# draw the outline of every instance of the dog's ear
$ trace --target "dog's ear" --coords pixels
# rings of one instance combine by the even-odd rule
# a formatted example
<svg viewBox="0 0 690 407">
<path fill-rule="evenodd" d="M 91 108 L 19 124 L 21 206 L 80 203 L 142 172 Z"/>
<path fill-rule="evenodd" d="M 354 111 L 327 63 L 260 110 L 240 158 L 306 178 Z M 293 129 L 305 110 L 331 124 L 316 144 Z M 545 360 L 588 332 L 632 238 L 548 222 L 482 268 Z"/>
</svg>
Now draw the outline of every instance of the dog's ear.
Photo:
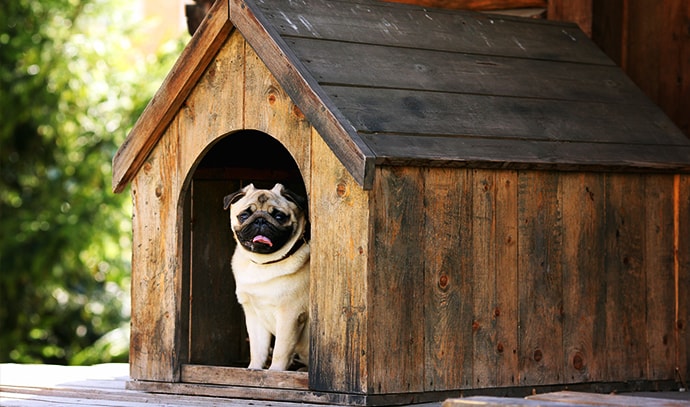
<svg viewBox="0 0 690 407">
<path fill-rule="evenodd" d="M 288 189 L 283 186 L 281 190 L 281 195 L 285 197 L 288 200 L 296 204 L 299 209 L 303 211 L 305 215 L 308 219 L 308 210 L 307 206 L 308 206 L 306 198 L 300 195 L 295 193 Z"/>
<path fill-rule="evenodd" d="M 225 196 L 223 200 L 224 205 L 222 209 L 227 210 L 230 206 L 230 205 L 236 202 L 246 195 L 246 192 L 244 188 L 231 194 Z"/>
</svg>

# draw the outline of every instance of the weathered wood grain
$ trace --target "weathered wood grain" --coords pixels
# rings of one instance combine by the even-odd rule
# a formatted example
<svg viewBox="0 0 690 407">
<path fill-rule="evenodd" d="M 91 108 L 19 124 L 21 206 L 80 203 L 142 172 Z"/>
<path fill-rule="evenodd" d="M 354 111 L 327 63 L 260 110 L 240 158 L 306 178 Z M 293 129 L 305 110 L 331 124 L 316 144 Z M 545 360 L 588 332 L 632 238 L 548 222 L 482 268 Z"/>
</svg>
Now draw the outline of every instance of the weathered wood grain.
<svg viewBox="0 0 690 407">
<path fill-rule="evenodd" d="M 652 148 L 647 145 L 592 143 L 578 143 L 521 139 L 512 140 L 483 137 L 456 137 L 389 134 L 363 134 L 362 138 L 377 152 L 376 165 L 415 166 L 446 166 L 503 169 L 521 169 L 637 172 L 641 170 L 670 172 L 690 170 L 690 165 L 687 161 L 690 156 L 690 146 L 656 146 Z"/>
<path fill-rule="evenodd" d="M 339 7 L 335 7 L 327 0 L 311 0 L 308 7 L 285 0 L 275 1 L 257 1 L 256 6 L 263 11 L 269 23 L 284 37 L 318 38 L 352 43 L 375 44 L 408 48 L 429 49 L 487 55 L 497 55 L 611 65 L 611 61 L 573 24 L 560 23 L 537 20 L 528 20 L 503 16 L 493 16 L 466 11 L 455 11 L 362 1 L 339 2 Z M 248 0 L 247 7 L 252 7 Z"/>
<path fill-rule="evenodd" d="M 371 225 L 373 256 L 367 278 L 368 302 L 368 327 L 367 331 L 368 355 L 368 393 L 401 393 L 418 392 L 424 389 L 424 326 L 424 268 L 425 248 L 420 240 L 424 232 L 424 190 L 421 169 L 396 167 L 379 169 L 375 179 L 372 213 L 374 217 Z"/>
<path fill-rule="evenodd" d="M 607 194 L 604 226 L 606 230 L 606 245 L 603 249 L 606 256 L 605 268 L 606 272 L 606 315 L 607 373 L 608 377 L 623 380 L 641 379 L 647 375 L 646 357 L 647 358 L 645 329 L 646 309 L 646 302 L 640 300 L 646 297 L 646 274 L 644 253 L 645 225 L 645 188 L 643 175 L 628 175 L 613 174 L 606 177 Z M 634 200 L 630 197 L 641 197 Z"/>
<path fill-rule="evenodd" d="M 676 145 L 688 148 L 688 139 L 677 129 L 669 128 L 667 132 L 661 132 L 658 123 L 663 123 L 666 118 L 662 111 L 650 103 L 633 109 L 623 104 L 587 103 L 574 101 L 533 99 L 525 98 L 419 91 L 403 89 L 378 89 L 374 92 L 369 88 L 338 86 L 323 86 L 325 90 L 332 99 L 337 101 L 338 108 L 348 116 L 358 131 L 365 133 L 383 133 L 438 136 L 469 136 L 486 137 L 496 140 L 528 140 L 559 141 L 577 143 L 607 143 L 625 145 L 647 145 L 652 149 L 656 146 Z"/>
<path fill-rule="evenodd" d="M 496 386 L 514 386 L 518 384 L 519 378 L 519 363 L 518 359 L 519 339 L 518 323 L 519 313 L 518 244 L 519 239 L 518 228 L 518 173 L 514 171 L 496 171 L 494 176 L 495 200 L 495 207 L 492 236 L 494 248 L 495 264 L 496 269 L 494 323 L 495 330 L 496 374 Z"/>
<path fill-rule="evenodd" d="M 645 192 L 643 198 L 645 202 L 644 237 L 644 245 L 643 249 L 646 290 L 645 294 L 646 304 L 646 345 L 648 350 L 647 359 L 647 378 L 656 379 L 671 377 L 674 373 L 675 355 L 677 344 L 674 335 L 675 311 L 674 228 L 674 177 L 670 175 L 646 175 L 644 181 Z"/>
<path fill-rule="evenodd" d="M 669 400 L 655 399 L 651 397 L 638 397 L 626 395 L 608 394 L 596 394 L 567 391 L 541 394 L 527 397 L 527 401 L 534 401 L 540 403 L 557 403 L 565 405 L 571 405 L 590 406 L 599 405 L 627 407 L 644 407 L 648 406 L 671 407 L 678 406 L 686 404 L 686 401 L 678 400 Z"/>
<path fill-rule="evenodd" d="M 527 59 L 494 55 L 484 55 L 453 51 L 438 51 L 426 48 L 412 49 L 387 46 L 331 41 L 311 38 L 289 37 L 286 42 L 317 81 L 323 85 L 338 85 L 371 88 L 414 90 L 433 92 L 506 96 L 566 100 L 648 106 L 651 102 L 618 67 L 607 65 L 576 64 L 537 59 Z M 362 69 L 368 65 L 377 69 Z"/>
<path fill-rule="evenodd" d="M 352 393 L 363 393 L 367 391 L 368 373 L 368 360 L 372 352 L 375 358 L 379 349 L 368 347 L 367 338 L 370 331 L 367 320 L 369 310 L 367 292 L 367 277 L 373 252 L 369 227 L 371 221 L 369 192 L 362 189 L 342 165 L 317 132 L 313 131 L 311 138 L 312 154 L 311 168 L 317 176 L 312 176 L 310 205 L 312 226 L 311 259 L 311 341 L 310 388 L 323 391 L 336 391 Z M 370 329 L 381 330 L 380 326 L 374 326 Z"/>
<path fill-rule="evenodd" d="M 227 385 L 218 385 L 198 383 L 181 383 L 141 381 L 127 383 L 127 389 L 138 392 L 161 393 L 198 397 L 214 397 L 214 405 L 218 405 L 218 399 L 241 399 L 241 405 L 254 404 L 255 400 L 270 400 L 272 405 L 276 405 L 277 401 L 291 403 L 350 405 L 366 406 L 367 396 L 338 393 L 317 392 L 309 390 L 291 389 L 276 387 L 258 387 Z"/>
<path fill-rule="evenodd" d="M 480 388 L 496 386 L 496 366 L 497 346 L 495 342 L 496 328 L 496 309 L 495 300 L 497 284 L 495 247 L 496 241 L 495 217 L 496 213 L 496 171 L 472 170 L 471 187 L 471 193 L 463 195 L 471 195 L 471 215 L 466 222 L 467 225 L 459 230 L 470 230 L 470 235 L 461 237 L 470 241 L 472 246 L 470 250 L 461 250 L 461 253 L 472 253 L 471 272 L 465 273 L 470 275 L 466 290 L 473 300 L 472 315 L 472 339 L 473 350 L 472 377 L 471 386 Z M 461 174 L 469 170 L 461 170 Z"/>
<path fill-rule="evenodd" d="M 606 328 L 606 274 L 605 261 L 606 253 L 602 251 L 606 240 L 604 222 L 606 199 L 605 175 L 591 173 L 569 173 L 559 175 L 558 210 L 562 213 L 563 225 L 563 349 L 564 381 L 570 383 L 593 382 L 606 380 L 607 376 L 605 361 L 607 357 Z"/>
<path fill-rule="evenodd" d="M 690 329 L 690 296 L 686 294 L 690 285 L 690 175 L 675 176 L 674 183 L 674 273 L 676 291 L 674 296 L 676 312 L 674 334 L 677 342 L 676 359 L 677 372 L 676 381 L 679 375 L 686 387 L 690 376 L 690 337 L 688 333 Z"/>
<path fill-rule="evenodd" d="M 132 325 L 130 341 L 130 352 L 131 378 L 136 379 L 175 381 L 179 372 L 179 356 L 183 351 L 180 347 L 181 332 L 177 329 L 181 316 L 177 312 L 181 306 L 180 298 L 182 275 L 173 271 L 180 270 L 182 237 L 176 233 L 181 222 L 181 216 L 176 210 L 181 184 L 176 161 L 178 133 L 171 127 L 156 146 L 133 181 L 132 187 L 133 209 L 133 239 L 135 247 L 132 257 Z"/>
<path fill-rule="evenodd" d="M 520 174 L 518 181 L 518 226 L 519 240 L 518 244 L 519 344 L 518 353 L 521 385 L 545 384 L 563 381 L 564 376 L 563 359 L 563 262 L 563 214 L 559 211 L 558 200 L 558 189 L 559 177 L 558 173 L 528 171 Z"/>
<path fill-rule="evenodd" d="M 266 388 L 275 388 L 304 390 L 308 389 L 308 372 L 289 372 L 261 370 L 252 370 L 240 368 L 185 364 L 181 370 L 181 381 L 188 383 L 213 384 L 221 385 L 244 386 Z"/>
<path fill-rule="evenodd" d="M 624 0 L 592 2 L 592 38 L 632 79 L 654 102 L 660 106 L 671 119 L 686 135 L 690 135 L 690 117 L 687 113 L 690 109 L 690 93 L 683 90 L 689 88 L 690 76 L 683 74 L 690 69 L 690 38 L 682 33 L 686 22 L 690 16 L 690 3 L 683 0 L 670 0 L 663 3 L 655 3 L 647 1 L 628 2 Z"/>
<path fill-rule="evenodd" d="M 471 216 L 472 212 L 472 183 L 471 170 L 457 171 L 435 167 L 424 172 L 424 206 L 423 233 L 418 249 L 424 257 L 424 334 L 425 350 L 424 369 L 425 377 L 424 388 L 428 391 L 458 387 L 467 388 L 472 386 L 473 340 L 473 313 L 474 287 L 483 283 L 474 278 L 475 273 L 471 262 L 473 227 Z"/>
</svg>

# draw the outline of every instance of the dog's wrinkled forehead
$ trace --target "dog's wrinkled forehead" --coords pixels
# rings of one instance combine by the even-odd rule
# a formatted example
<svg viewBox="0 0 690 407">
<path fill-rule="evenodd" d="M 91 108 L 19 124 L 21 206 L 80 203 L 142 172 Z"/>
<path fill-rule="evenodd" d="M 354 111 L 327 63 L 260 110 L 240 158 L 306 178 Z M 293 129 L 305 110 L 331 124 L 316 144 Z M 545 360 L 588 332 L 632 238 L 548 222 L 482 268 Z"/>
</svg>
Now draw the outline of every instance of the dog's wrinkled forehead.
<svg viewBox="0 0 690 407">
<path fill-rule="evenodd" d="M 230 208 L 232 213 L 238 213 L 247 210 L 251 212 L 261 211 L 270 212 L 275 209 L 285 212 L 289 212 L 298 208 L 293 200 L 283 195 L 285 194 L 292 195 L 289 191 L 285 190 L 282 184 L 277 183 L 271 190 L 255 188 L 253 184 L 250 184 L 238 191 L 224 198 L 224 209 Z"/>
<path fill-rule="evenodd" d="M 273 209 L 278 209 L 287 210 L 294 206 L 291 202 L 283 198 L 281 193 L 282 185 L 278 185 L 271 190 L 267 190 L 255 189 L 251 191 L 248 191 L 247 195 L 238 202 L 238 208 L 243 210 L 249 208 L 255 211 L 269 211 Z"/>
</svg>

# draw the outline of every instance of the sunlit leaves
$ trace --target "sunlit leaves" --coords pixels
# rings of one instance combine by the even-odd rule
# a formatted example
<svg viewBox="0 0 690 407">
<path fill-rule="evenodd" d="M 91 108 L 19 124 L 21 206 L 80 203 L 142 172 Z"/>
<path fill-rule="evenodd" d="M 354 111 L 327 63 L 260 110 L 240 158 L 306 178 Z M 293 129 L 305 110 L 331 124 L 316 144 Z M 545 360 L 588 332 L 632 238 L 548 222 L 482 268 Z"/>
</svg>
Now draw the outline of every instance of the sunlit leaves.
<svg viewBox="0 0 690 407">
<path fill-rule="evenodd" d="M 0 125 L 0 361 L 64 363 L 89 363 L 124 360 L 127 347 L 121 344 L 129 315 L 129 276 L 131 209 L 128 194 L 112 195 L 110 185 L 112 156 L 162 79 L 179 48 L 173 48 L 167 55 L 149 56 L 131 45 L 137 41 L 137 27 L 143 22 L 134 20 L 134 2 L 130 0 L 16 0 L 0 4 L 0 109 L 3 113 Z"/>
</svg>

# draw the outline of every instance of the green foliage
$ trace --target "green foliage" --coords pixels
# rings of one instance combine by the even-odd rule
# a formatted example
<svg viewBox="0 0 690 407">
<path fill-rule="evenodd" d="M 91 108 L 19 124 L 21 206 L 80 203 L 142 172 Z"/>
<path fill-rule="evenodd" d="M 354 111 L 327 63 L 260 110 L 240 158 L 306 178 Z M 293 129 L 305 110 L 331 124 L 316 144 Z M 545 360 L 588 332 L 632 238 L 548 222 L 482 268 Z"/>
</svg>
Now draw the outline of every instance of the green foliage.
<svg viewBox="0 0 690 407">
<path fill-rule="evenodd" d="M 137 30 L 131 0 L 11 0 L 0 5 L 0 218 L 0 362 L 90 363 L 126 360 L 129 307 L 131 208 L 128 193 L 116 195 L 111 192 L 111 159 L 145 105 L 157 88 L 179 50 L 179 43 L 162 55 L 146 56 L 133 45 Z"/>
</svg>

